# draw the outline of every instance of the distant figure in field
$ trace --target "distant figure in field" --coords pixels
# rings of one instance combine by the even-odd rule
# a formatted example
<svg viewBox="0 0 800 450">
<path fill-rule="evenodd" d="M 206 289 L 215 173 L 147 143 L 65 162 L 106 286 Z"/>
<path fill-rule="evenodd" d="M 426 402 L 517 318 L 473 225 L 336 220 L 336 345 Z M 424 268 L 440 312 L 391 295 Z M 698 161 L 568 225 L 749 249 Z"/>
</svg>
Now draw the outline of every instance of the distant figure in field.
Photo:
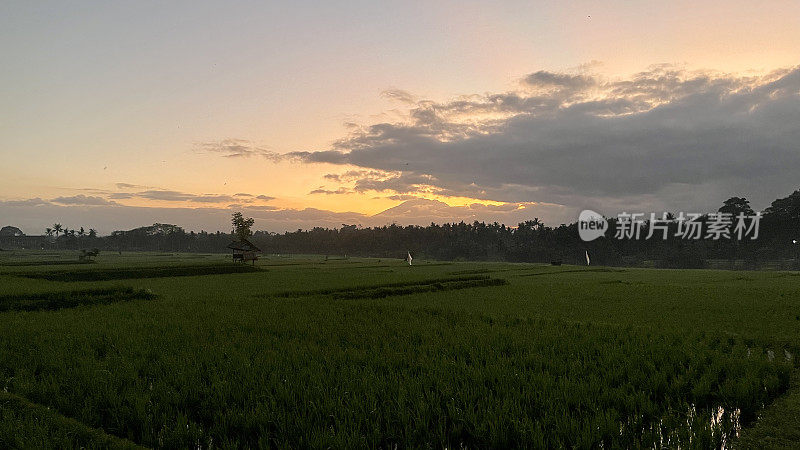
<svg viewBox="0 0 800 450">
<path fill-rule="evenodd" d="M 407 261 L 409 266 L 413 265 L 412 264 L 412 261 L 413 259 L 410 253 L 411 252 L 408 252 L 406 260 Z"/>
</svg>

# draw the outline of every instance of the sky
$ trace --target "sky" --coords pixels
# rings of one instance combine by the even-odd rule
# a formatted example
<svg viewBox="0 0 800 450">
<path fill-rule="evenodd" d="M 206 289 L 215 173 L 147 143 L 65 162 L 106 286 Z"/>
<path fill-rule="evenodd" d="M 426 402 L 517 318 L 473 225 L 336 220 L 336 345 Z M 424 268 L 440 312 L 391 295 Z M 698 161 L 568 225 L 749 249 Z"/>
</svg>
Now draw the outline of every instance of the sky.
<svg viewBox="0 0 800 450">
<path fill-rule="evenodd" d="M 232 210 L 256 218 L 255 228 L 278 232 L 316 226 L 407 224 L 480 220 L 514 224 L 537 217 L 549 225 L 572 222 L 585 207 L 611 216 L 620 212 L 713 211 L 729 196 L 746 196 L 758 210 L 800 188 L 797 176 L 800 159 L 800 1 L 731 1 L 613 2 L 180 2 L 3 2 L 0 7 L 0 225 L 14 225 L 33 235 L 58 222 L 71 228 L 96 228 L 101 234 L 156 223 L 174 223 L 190 230 L 229 231 Z"/>
</svg>

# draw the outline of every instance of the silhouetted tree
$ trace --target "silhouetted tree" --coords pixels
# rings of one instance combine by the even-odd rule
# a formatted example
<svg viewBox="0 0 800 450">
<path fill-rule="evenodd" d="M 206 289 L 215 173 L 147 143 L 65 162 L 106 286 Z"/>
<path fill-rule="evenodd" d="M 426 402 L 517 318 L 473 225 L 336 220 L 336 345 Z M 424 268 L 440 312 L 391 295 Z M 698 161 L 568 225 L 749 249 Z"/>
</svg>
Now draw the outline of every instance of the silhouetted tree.
<svg viewBox="0 0 800 450">
<path fill-rule="evenodd" d="M 750 205 L 748 200 L 743 197 L 731 197 L 723 203 L 723 206 L 719 208 L 718 212 L 731 214 L 732 217 L 736 218 L 739 214 L 743 214 L 746 216 L 750 216 L 754 214 L 754 212 Z"/>
<path fill-rule="evenodd" d="M 800 220 L 800 190 L 796 190 L 792 194 L 785 198 L 777 199 L 770 204 L 772 205 L 765 210 L 765 214 L 775 215 L 788 220 Z"/>
<path fill-rule="evenodd" d="M 244 218 L 240 212 L 237 212 L 232 215 L 232 222 L 234 233 L 240 240 L 249 238 L 253 234 L 251 228 L 254 223 L 254 218 Z"/>
</svg>

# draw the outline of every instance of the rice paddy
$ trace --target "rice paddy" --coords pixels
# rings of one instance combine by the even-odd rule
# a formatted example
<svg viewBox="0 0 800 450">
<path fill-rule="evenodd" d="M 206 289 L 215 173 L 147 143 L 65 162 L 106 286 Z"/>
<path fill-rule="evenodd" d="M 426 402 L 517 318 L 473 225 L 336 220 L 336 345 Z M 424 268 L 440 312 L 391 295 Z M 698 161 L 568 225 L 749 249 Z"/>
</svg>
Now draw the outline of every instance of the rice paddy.
<svg viewBox="0 0 800 450">
<path fill-rule="evenodd" d="M 251 266 L 227 262 L 225 256 L 133 253 L 100 255 L 94 264 L 48 266 L 58 256 L 26 254 L 3 254 L 0 265 L 0 447 L 116 447 L 187 448 L 355 447 L 712 448 L 759 442 L 766 432 L 775 440 L 794 431 L 781 417 L 797 408 L 796 356 L 800 350 L 800 277 L 795 273 L 633 269 L 493 263 L 450 263 L 349 258 L 336 261 L 315 256 L 267 257 Z"/>
</svg>

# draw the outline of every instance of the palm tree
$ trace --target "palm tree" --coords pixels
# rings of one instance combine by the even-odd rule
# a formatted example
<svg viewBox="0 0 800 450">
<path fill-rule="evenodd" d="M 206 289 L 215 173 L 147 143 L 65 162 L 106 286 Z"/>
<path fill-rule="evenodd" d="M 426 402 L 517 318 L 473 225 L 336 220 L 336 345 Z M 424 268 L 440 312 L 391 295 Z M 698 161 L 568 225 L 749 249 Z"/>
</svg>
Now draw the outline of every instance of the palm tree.
<svg viewBox="0 0 800 450">
<path fill-rule="evenodd" d="M 53 229 L 49 228 L 46 228 L 46 235 L 49 237 L 53 235 Z"/>
<path fill-rule="evenodd" d="M 58 237 L 59 233 L 63 230 L 62 225 L 59 223 L 55 223 L 53 226 L 53 230 L 55 233 L 56 237 Z"/>
<path fill-rule="evenodd" d="M 96 229 L 90 228 L 88 233 L 89 237 L 96 237 L 97 235 L 97 231 L 95 230 Z"/>
<path fill-rule="evenodd" d="M 85 233 L 84 227 L 80 227 L 79 232 L 78 230 L 78 235 L 82 237 L 83 235 L 84 237 Z"/>
</svg>

